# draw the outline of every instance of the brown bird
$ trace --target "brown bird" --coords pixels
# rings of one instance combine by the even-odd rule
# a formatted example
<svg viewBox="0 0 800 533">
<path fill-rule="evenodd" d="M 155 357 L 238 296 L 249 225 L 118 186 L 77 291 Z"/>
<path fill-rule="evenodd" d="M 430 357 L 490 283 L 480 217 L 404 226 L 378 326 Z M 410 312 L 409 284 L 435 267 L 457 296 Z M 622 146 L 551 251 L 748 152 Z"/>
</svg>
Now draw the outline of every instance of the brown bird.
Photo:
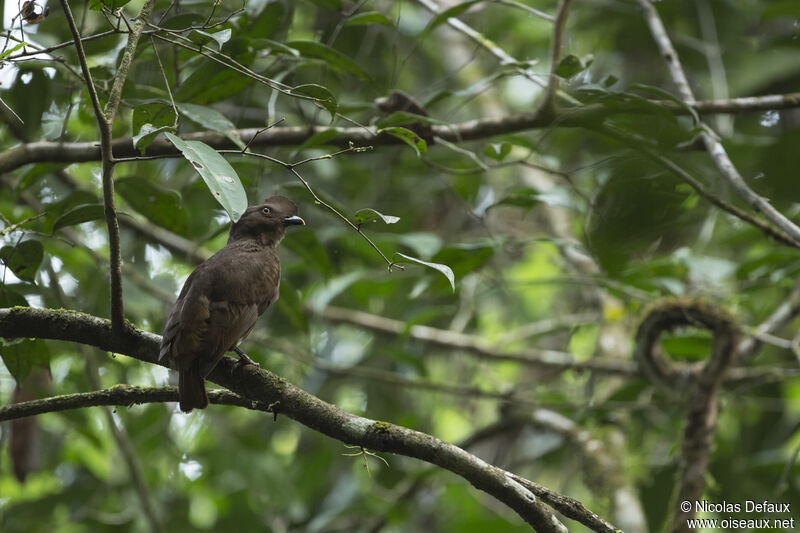
<svg viewBox="0 0 800 533">
<path fill-rule="evenodd" d="M 236 346 L 252 329 L 257 319 L 279 296 L 280 264 L 278 255 L 275 249 L 282 239 L 287 226 L 306 224 L 297 214 L 297 207 L 293 202 L 283 196 L 271 196 L 260 205 L 248 207 L 239 220 L 231 226 L 226 246 L 199 265 L 187 279 L 165 325 L 160 352 L 159 361 L 169 355 L 172 365 L 179 373 L 179 408 L 185 412 L 206 408 L 209 403 L 203 380 L 220 361 L 226 351 L 235 351 L 240 357 L 239 364 L 256 364 Z"/>
</svg>

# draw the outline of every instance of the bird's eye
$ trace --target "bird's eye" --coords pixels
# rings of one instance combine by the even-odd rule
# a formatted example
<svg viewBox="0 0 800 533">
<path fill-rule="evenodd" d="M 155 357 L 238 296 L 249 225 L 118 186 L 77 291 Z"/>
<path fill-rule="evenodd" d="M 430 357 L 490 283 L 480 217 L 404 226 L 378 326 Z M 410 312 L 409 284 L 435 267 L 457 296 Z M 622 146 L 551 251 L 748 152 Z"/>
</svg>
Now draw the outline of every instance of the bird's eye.
<svg viewBox="0 0 800 533">
<path fill-rule="evenodd" d="M 262 213 L 266 215 L 269 215 L 271 212 L 269 208 L 268 207 L 264 207 L 263 209 L 262 207 Z"/>
</svg>

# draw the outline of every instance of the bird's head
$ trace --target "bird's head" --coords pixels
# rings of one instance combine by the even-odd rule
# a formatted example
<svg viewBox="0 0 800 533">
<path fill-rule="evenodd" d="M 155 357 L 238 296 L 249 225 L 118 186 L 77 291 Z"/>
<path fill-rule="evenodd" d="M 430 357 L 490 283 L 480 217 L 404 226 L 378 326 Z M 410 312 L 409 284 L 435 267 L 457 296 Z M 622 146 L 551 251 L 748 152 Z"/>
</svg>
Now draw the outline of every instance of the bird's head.
<svg viewBox="0 0 800 533">
<path fill-rule="evenodd" d="M 259 205 L 248 207 L 237 222 L 232 225 L 227 243 L 245 239 L 255 239 L 266 245 L 275 246 L 282 240 L 286 227 L 294 225 L 305 225 L 304 220 L 297 215 L 297 206 L 288 198 L 281 196 L 272 196 Z"/>
</svg>

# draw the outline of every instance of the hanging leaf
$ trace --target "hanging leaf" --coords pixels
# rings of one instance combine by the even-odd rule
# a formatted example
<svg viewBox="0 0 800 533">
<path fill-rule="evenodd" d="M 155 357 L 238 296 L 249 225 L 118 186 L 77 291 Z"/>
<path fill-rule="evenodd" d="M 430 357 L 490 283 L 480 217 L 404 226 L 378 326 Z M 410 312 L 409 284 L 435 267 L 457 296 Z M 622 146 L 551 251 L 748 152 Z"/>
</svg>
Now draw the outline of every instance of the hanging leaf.
<svg viewBox="0 0 800 533">
<path fill-rule="evenodd" d="M 237 173 L 224 158 L 209 146 L 199 141 L 185 141 L 171 133 L 164 133 L 167 138 L 197 170 L 216 199 L 226 211 L 234 222 L 238 221 L 240 217 L 247 207 L 247 197 Z"/>
<path fill-rule="evenodd" d="M 292 88 L 290 93 L 293 94 L 311 97 L 325 108 L 331 114 L 331 123 L 333 122 L 338 108 L 338 104 L 335 97 L 326 87 L 316 84 L 306 84 Z"/>
<path fill-rule="evenodd" d="M 374 222 L 381 220 L 387 224 L 392 224 L 397 223 L 400 219 L 400 217 L 385 215 L 371 208 L 364 208 L 356 212 L 354 218 L 355 223 L 359 225 L 368 222 Z"/>
<path fill-rule="evenodd" d="M 378 129 L 378 133 L 385 133 L 401 140 L 407 144 L 413 149 L 414 149 L 418 157 L 427 153 L 427 144 L 419 135 L 408 129 L 401 127 L 389 127 L 389 128 Z"/>
<path fill-rule="evenodd" d="M 555 74 L 559 77 L 565 79 L 571 78 L 586 69 L 589 65 L 582 62 L 577 56 L 570 54 L 563 58 L 559 63 L 555 70 Z"/>
<path fill-rule="evenodd" d="M 229 119 L 219 112 L 212 108 L 204 106 L 186 103 L 176 103 L 176 107 L 179 109 L 180 113 L 199 125 L 211 130 L 216 131 L 224 135 L 241 149 L 245 149 L 245 144 L 237 134 L 235 125 Z"/>
<path fill-rule="evenodd" d="M 4 246 L 0 251 L 0 259 L 19 279 L 31 282 L 34 282 L 36 273 L 43 259 L 43 248 L 41 242 L 34 240 L 27 240 L 21 242 L 15 246 Z"/>
<path fill-rule="evenodd" d="M 104 219 L 104 206 L 101 204 L 85 204 L 77 207 L 59 217 L 54 224 L 53 229 L 53 233 L 65 227 L 79 224 L 90 221 L 99 220 Z"/>
<path fill-rule="evenodd" d="M 212 33 L 194 29 L 189 33 L 188 37 L 194 42 L 203 45 L 213 42 L 216 43 L 216 47 L 219 52 L 224 44 L 230 40 L 233 31 L 229 28 L 216 32 Z"/>
<path fill-rule="evenodd" d="M 498 161 L 502 160 L 511 153 L 512 145 L 506 141 L 502 143 L 494 143 L 487 145 L 484 149 L 484 153 L 489 157 Z"/>
<path fill-rule="evenodd" d="M 41 366 L 46 368 L 49 364 L 49 351 L 47 346 L 41 339 L 31 340 L 26 339 L 18 342 L 12 341 L 0 341 L 0 357 L 11 375 L 12 375 L 19 386 L 30 373 L 34 365 Z"/>
<path fill-rule="evenodd" d="M 133 136 L 132 141 L 135 147 L 139 150 L 142 155 L 146 155 L 146 149 L 155 139 L 161 132 L 175 132 L 175 126 L 164 126 L 156 127 L 151 124 L 147 123 L 142 125 L 137 134 Z"/>
<path fill-rule="evenodd" d="M 406 255 L 399 252 L 395 254 L 406 260 L 406 261 L 416 263 L 437 270 L 447 278 L 453 291 L 455 291 L 455 277 L 453 271 L 449 266 L 442 264 L 430 262 Z"/>
</svg>

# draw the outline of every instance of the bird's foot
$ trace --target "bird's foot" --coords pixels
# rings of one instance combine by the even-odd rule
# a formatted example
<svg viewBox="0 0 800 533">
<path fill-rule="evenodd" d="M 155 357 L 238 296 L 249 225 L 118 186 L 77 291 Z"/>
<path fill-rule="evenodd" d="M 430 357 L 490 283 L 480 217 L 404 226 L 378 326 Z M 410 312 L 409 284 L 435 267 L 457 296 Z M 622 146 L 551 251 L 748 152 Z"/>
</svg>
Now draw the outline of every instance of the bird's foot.
<svg viewBox="0 0 800 533">
<path fill-rule="evenodd" d="M 236 365 L 237 368 L 247 365 L 253 365 L 256 367 L 261 367 L 258 363 L 254 361 L 244 352 L 237 346 L 233 348 L 233 351 L 240 357 Z"/>
</svg>

